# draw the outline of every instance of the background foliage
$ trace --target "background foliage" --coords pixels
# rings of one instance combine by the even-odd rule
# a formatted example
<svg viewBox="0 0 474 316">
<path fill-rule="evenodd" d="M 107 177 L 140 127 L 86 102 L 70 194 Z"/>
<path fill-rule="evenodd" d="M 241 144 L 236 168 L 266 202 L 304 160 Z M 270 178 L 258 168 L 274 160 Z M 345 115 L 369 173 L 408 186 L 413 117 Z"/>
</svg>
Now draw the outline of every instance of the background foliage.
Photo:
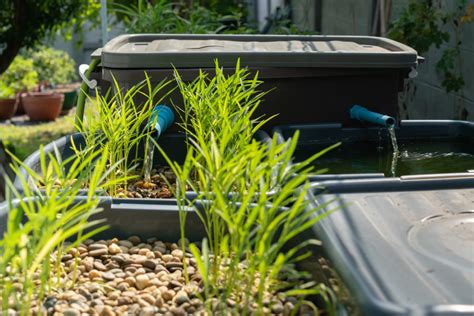
<svg viewBox="0 0 474 316">
<path fill-rule="evenodd" d="M 403 12 L 399 19 L 394 22 L 391 26 L 388 36 L 396 40 L 407 44 L 417 50 L 418 54 L 422 55 L 428 52 L 431 47 L 442 48 L 442 54 L 436 65 L 436 69 L 443 76 L 442 85 L 448 93 L 460 91 L 464 87 L 465 81 L 462 74 L 462 61 L 460 48 L 462 44 L 460 33 L 462 28 L 465 24 L 473 22 L 474 5 L 467 5 L 467 0 L 456 0 L 452 1 L 454 9 L 448 11 L 448 6 L 445 1 L 437 0 L 411 0 Z M 455 43 L 454 47 L 449 47 L 445 48 L 443 44 L 448 44 L 451 40 Z M 454 32 L 454 38 L 451 37 L 449 30 Z"/>
</svg>

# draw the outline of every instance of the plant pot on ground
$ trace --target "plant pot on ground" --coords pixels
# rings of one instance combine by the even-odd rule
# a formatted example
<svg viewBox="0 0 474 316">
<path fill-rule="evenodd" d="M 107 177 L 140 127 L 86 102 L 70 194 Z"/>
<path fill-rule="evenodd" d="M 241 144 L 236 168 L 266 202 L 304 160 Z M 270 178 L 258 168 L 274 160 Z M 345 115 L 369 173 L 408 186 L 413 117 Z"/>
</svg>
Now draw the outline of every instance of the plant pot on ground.
<svg viewBox="0 0 474 316">
<path fill-rule="evenodd" d="M 17 56 L 9 67 L 0 77 L 1 87 L 8 87 L 8 89 L 12 90 L 13 94 L 19 94 L 23 92 L 27 92 L 34 88 L 37 84 L 38 80 L 38 75 L 34 68 L 32 60 L 21 56 Z M 18 114 L 22 114 L 22 107 L 21 100 L 19 99 L 17 111 Z M 11 97 L 15 97 L 12 94 Z M 20 97 L 17 95 L 18 99 Z"/>
<path fill-rule="evenodd" d="M 0 120 L 6 120 L 11 119 L 15 112 L 16 112 L 17 106 L 17 99 L 15 98 L 0 98 Z"/>
<path fill-rule="evenodd" d="M 13 89 L 2 83 L 0 83 L 0 120 L 7 120 L 11 118 L 14 114 L 16 110 L 17 106 L 17 99 L 15 98 L 15 94 Z"/>
<path fill-rule="evenodd" d="M 59 93 L 51 92 L 36 92 L 34 93 L 30 93 L 22 94 L 23 105 L 27 114 L 32 121 L 51 121 L 56 119 L 59 115 L 61 111 L 62 106 L 64 99 L 64 95 Z"/>
<path fill-rule="evenodd" d="M 57 85 L 55 88 L 51 89 L 51 91 L 64 94 L 64 100 L 61 112 L 62 114 L 66 113 L 75 107 L 77 101 L 78 93 L 80 85 L 79 83 L 75 83 L 77 84 L 73 84 Z"/>
</svg>

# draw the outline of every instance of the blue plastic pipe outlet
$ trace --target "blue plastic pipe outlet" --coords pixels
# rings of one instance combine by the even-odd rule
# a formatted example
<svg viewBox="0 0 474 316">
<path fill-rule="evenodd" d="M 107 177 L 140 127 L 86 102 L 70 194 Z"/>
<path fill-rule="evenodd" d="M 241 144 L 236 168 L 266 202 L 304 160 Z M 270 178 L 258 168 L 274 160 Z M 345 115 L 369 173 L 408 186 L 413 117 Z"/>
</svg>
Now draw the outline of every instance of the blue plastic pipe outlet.
<svg viewBox="0 0 474 316">
<path fill-rule="evenodd" d="M 158 105 L 153 108 L 151 118 L 150 117 L 151 122 L 154 122 L 154 126 L 157 132 L 157 137 L 158 137 L 163 133 L 167 130 L 166 129 L 172 125 L 174 121 L 174 114 L 173 112 L 168 106 L 164 105 Z"/>
<path fill-rule="evenodd" d="M 350 110 L 350 115 L 351 119 L 354 119 L 380 125 L 387 127 L 394 126 L 396 121 L 393 117 L 370 111 L 364 107 L 358 105 L 354 105 Z"/>
</svg>

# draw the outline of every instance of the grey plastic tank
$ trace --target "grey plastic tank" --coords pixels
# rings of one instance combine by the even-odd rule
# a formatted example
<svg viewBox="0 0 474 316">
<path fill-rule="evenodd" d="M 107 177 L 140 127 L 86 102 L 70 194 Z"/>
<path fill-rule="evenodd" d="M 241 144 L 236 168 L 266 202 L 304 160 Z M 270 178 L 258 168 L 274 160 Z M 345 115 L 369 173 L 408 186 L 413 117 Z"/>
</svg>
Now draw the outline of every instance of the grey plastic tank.
<svg viewBox="0 0 474 316">
<path fill-rule="evenodd" d="M 145 78 L 144 71 L 148 73 L 154 82 L 159 82 L 165 78 L 172 79 L 174 65 L 184 80 L 190 81 L 197 77 L 199 68 L 212 74 L 215 60 L 218 59 L 220 66 L 231 73 L 239 57 L 242 66 L 247 67 L 254 73 L 258 72 L 263 84 L 260 91 L 272 91 L 265 96 L 264 101 L 256 116 L 279 114 L 276 118 L 268 122 L 267 127 L 280 124 L 333 122 L 341 122 L 345 125 L 359 123 L 349 120 L 349 108 L 354 104 L 362 104 L 375 111 L 396 117 L 398 113 L 398 93 L 403 89 L 403 82 L 411 71 L 413 75 L 419 61 L 416 51 L 400 43 L 384 38 L 360 36 L 287 36 L 265 35 L 237 35 L 134 34 L 118 36 L 91 55 L 92 59 L 100 59 L 100 67 L 93 75 L 100 83 L 101 90 L 107 90 L 114 77 L 122 88 L 126 88 L 139 82 Z M 178 105 L 182 102 L 180 95 L 176 92 L 169 97 Z"/>
</svg>

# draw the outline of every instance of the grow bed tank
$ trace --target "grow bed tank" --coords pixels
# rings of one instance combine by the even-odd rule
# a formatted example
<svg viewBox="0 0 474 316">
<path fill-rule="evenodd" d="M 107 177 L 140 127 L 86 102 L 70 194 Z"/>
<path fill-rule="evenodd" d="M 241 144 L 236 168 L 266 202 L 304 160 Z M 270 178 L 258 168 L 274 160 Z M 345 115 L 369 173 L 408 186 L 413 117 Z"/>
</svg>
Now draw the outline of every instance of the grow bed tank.
<svg viewBox="0 0 474 316">
<path fill-rule="evenodd" d="M 300 130 L 300 136 L 295 154 L 294 161 L 300 161 L 337 142 L 341 142 L 340 146 L 315 161 L 314 166 L 318 169 L 328 168 L 328 174 L 314 177 L 313 180 L 326 180 L 391 177 L 414 178 L 428 175 L 432 178 L 444 176 L 448 177 L 447 173 L 456 173 L 456 177 L 470 177 L 469 170 L 474 169 L 474 123 L 465 121 L 408 120 L 402 122 L 395 128 L 395 132 L 399 150 L 398 158 L 394 161 L 392 144 L 387 127 L 344 127 L 339 124 L 289 125 L 276 127 L 274 130 L 282 140 L 291 137 L 296 130 Z"/>
<path fill-rule="evenodd" d="M 344 180 L 314 184 L 314 195 L 310 196 L 312 206 L 326 204 L 325 210 L 339 208 L 330 216 L 315 224 L 313 229 L 325 247 L 326 254 L 332 262 L 353 295 L 363 315 L 474 315 L 474 198 L 474 186 L 471 181 L 470 188 L 461 189 L 463 179 L 457 179 L 457 186 L 452 183 L 426 180 L 404 181 L 394 178 L 384 179 Z M 323 191 L 327 193 L 316 196 Z"/>
<path fill-rule="evenodd" d="M 174 243 L 181 239 L 179 209 L 175 200 L 165 200 L 158 204 L 148 200 L 137 203 L 131 200 L 122 199 L 118 200 L 107 197 L 101 197 L 98 206 L 102 211 L 91 216 L 88 221 L 102 220 L 109 228 L 93 236 L 92 240 L 108 240 L 113 238 L 126 239 L 131 236 L 137 236 L 144 240 L 151 238 L 157 238 L 162 241 Z M 206 235 L 205 229 L 194 207 L 204 213 L 204 203 L 212 203 L 208 201 L 197 201 L 193 207 L 188 207 L 183 210 L 187 214 L 185 226 L 186 238 L 191 242 L 200 243 Z M 297 263 L 296 267 L 302 271 L 306 271 L 317 283 L 323 283 L 329 288 L 336 279 L 323 270 L 317 259 L 318 255 L 314 254 Z M 3 236 L 7 228 L 9 209 L 9 203 L 0 203 L 0 236 Z M 303 241 L 301 238 L 315 238 L 313 230 L 309 229 L 301 236 L 297 236 L 288 244 L 291 248 Z M 348 316 L 346 308 L 336 297 L 333 301 L 335 314 L 339 316 Z M 344 301 L 347 302 L 352 299 L 348 295 L 344 285 L 338 280 L 338 293 L 345 293 Z M 314 302 L 321 308 L 326 308 L 323 301 L 317 298 Z M 75 203 L 82 203 L 86 198 L 77 196 Z M 12 205 L 16 207 L 20 201 L 13 201 Z M 26 222 L 25 215 L 21 221 Z"/>
</svg>

